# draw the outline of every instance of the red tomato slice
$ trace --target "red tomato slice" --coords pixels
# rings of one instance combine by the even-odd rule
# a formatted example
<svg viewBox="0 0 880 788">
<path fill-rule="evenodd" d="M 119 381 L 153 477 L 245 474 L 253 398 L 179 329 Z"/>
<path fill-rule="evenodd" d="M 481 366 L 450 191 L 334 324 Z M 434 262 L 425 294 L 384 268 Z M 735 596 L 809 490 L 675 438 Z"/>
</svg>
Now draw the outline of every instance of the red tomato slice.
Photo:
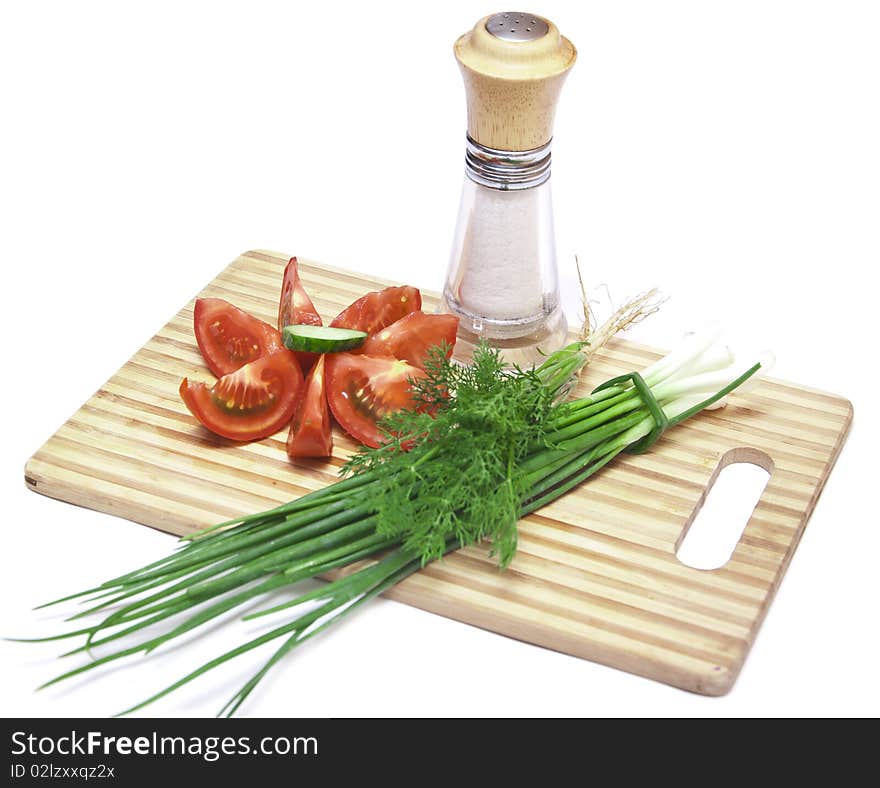
<svg viewBox="0 0 880 788">
<path fill-rule="evenodd" d="M 369 446 L 378 447 L 387 440 L 387 435 L 377 426 L 377 422 L 389 414 L 401 409 L 414 409 L 416 405 L 412 398 L 409 380 L 424 377 L 424 372 L 404 361 L 388 357 L 373 357 L 361 354 L 343 353 L 326 354 L 326 374 L 327 398 L 332 412 L 340 426 L 356 439 Z"/>
<path fill-rule="evenodd" d="M 451 355 L 456 339 L 459 318 L 446 314 L 428 314 L 416 310 L 406 315 L 389 326 L 368 337 L 359 350 L 366 355 L 377 356 L 392 356 L 406 361 L 414 366 L 424 369 L 424 364 L 429 348 L 444 343 L 448 346 L 447 358 Z"/>
<path fill-rule="evenodd" d="M 346 328 L 363 331 L 370 335 L 390 325 L 405 315 L 421 308 L 421 295 L 417 288 L 407 286 L 385 288 L 380 291 L 372 291 L 354 302 L 336 317 L 330 325 L 333 327 Z"/>
<path fill-rule="evenodd" d="M 283 348 L 280 334 L 271 326 L 239 309 L 223 299 L 215 298 L 201 298 L 196 300 L 194 312 L 194 330 L 197 343 L 207 365 L 215 376 L 222 377 L 263 356 Z"/>
<path fill-rule="evenodd" d="M 239 369 L 222 377 L 211 387 L 203 383 L 191 383 L 184 377 L 180 387 L 180 394 L 190 411 L 206 428 L 224 437 L 240 441 L 258 440 L 274 434 L 290 422 L 299 400 L 303 387 L 302 372 L 292 352 L 282 349 L 252 361 Z"/>
<path fill-rule="evenodd" d="M 287 452 L 290 457 L 327 457 L 331 455 L 333 446 L 330 419 L 325 388 L 324 368 L 325 364 L 325 356 L 321 355 L 309 374 L 305 386 L 305 394 L 298 407 L 290 427 L 287 442 Z"/>
<path fill-rule="evenodd" d="M 285 326 L 292 325 L 312 325 L 319 326 L 323 325 L 322 320 L 305 290 L 298 273 L 298 262 L 296 257 L 291 257 L 285 269 L 279 306 L 278 319 L 278 332 L 282 331 Z M 304 372 L 308 371 L 318 358 L 318 354 L 297 351 L 296 355 Z"/>
<path fill-rule="evenodd" d="M 322 320 L 302 284 L 298 271 L 298 262 L 296 257 L 291 257 L 285 269 L 278 315 L 278 330 L 281 331 L 285 326 L 303 324 L 321 326 Z"/>
</svg>

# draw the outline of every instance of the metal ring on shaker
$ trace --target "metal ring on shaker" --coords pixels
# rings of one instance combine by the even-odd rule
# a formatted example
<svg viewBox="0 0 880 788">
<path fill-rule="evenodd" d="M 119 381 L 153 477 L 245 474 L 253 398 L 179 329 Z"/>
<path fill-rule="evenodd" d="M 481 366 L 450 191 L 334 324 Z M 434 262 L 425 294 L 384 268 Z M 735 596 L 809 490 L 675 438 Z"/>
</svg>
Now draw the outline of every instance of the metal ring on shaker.
<svg viewBox="0 0 880 788">
<path fill-rule="evenodd" d="M 466 174 L 473 181 L 487 187 L 502 190 L 520 190 L 536 187 L 547 181 L 550 176 L 551 155 L 550 150 L 552 140 L 541 147 L 525 151 L 507 151 L 489 148 L 480 144 L 467 135 L 466 140 Z"/>
</svg>

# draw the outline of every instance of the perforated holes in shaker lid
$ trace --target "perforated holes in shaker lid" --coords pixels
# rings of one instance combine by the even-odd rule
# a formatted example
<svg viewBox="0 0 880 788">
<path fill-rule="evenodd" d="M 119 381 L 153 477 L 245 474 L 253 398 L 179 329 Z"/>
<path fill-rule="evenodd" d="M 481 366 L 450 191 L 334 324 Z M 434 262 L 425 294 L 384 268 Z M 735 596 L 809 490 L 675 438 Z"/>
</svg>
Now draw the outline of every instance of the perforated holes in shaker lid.
<svg viewBox="0 0 880 788">
<path fill-rule="evenodd" d="M 486 23 L 486 30 L 495 37 L 507 41 L 533 41 L 539 39 L 548 33 L 549 29 L 547 22 L 539 17 L 524 12 L 500 12 L 490 17 Z"/>
</svg>

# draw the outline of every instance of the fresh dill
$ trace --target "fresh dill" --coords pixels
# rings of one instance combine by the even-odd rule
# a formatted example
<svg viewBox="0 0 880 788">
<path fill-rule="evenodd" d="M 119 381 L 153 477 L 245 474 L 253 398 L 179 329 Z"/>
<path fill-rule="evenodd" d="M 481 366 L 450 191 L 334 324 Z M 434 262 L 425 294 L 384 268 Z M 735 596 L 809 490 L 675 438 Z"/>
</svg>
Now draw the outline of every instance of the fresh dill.
<svg viewBox="0 0 880 788">
<path fill-rule="evenodd" d="M 411 382 L 418 411 L 399 411 L 383 423 L 390 441 L 378 449 L 364 448 L 352 457 L 343 470 L 348 475 L 372 471 L 379 482 L 369 490 L 371 504 L 377 511 L 377 533 L 402 541 L 404 548 L 421 557 L 423 565 L 445 554 L 450 538 L 463 545 L 488 539 L 502 569 L 515 556 L 521 503 L 527 492 L 526 476 L 518 468 L 529 453 L 546 444 L 547 422 L 553 411 L 553 392 L 535 371 L 506 366 L 498 350 L 482 344 L 476 348 L 471 365 L 460 365 L 446 359 L 446 348 L 433 348 L 425 365 L 426 377 Z"/>
</svg>

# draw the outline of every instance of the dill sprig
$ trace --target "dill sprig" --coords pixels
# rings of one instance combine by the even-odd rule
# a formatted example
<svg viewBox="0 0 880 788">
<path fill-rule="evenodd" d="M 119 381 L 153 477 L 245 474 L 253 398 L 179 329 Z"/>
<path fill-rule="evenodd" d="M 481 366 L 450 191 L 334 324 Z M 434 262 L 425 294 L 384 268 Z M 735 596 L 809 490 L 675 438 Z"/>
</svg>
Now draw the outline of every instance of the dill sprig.
<svg viewBox="0 0 880 788">
<path fill-rule="evenodd" d="M 499 351 L 482 344 L 475 351 L 471 365 L 459 365 L 447 359 L 447 348 L 433 347 L 426 365 L 426 377 L 410 382 L 419 410 L 396 412 L 382 424 L 390 439 L 381 449 L 362 448 L 342 469 L 346 475 L 372 471 L 379 481 L 370 491 L 377 516 L 377 533 L 401 541 L 405 549 L 420 557 L 423 565 L 443 555 L 451 538 L 463 545 L 488 539 L 502 569 L 508 565 L 516 551 L 521 502 L 527 493 L 528 480 L 519 465 L 537 447 L 546 445 L 546 435 L 553 408 L 554 392 L 535 371 L 506 366 Z"/>
</svg>

